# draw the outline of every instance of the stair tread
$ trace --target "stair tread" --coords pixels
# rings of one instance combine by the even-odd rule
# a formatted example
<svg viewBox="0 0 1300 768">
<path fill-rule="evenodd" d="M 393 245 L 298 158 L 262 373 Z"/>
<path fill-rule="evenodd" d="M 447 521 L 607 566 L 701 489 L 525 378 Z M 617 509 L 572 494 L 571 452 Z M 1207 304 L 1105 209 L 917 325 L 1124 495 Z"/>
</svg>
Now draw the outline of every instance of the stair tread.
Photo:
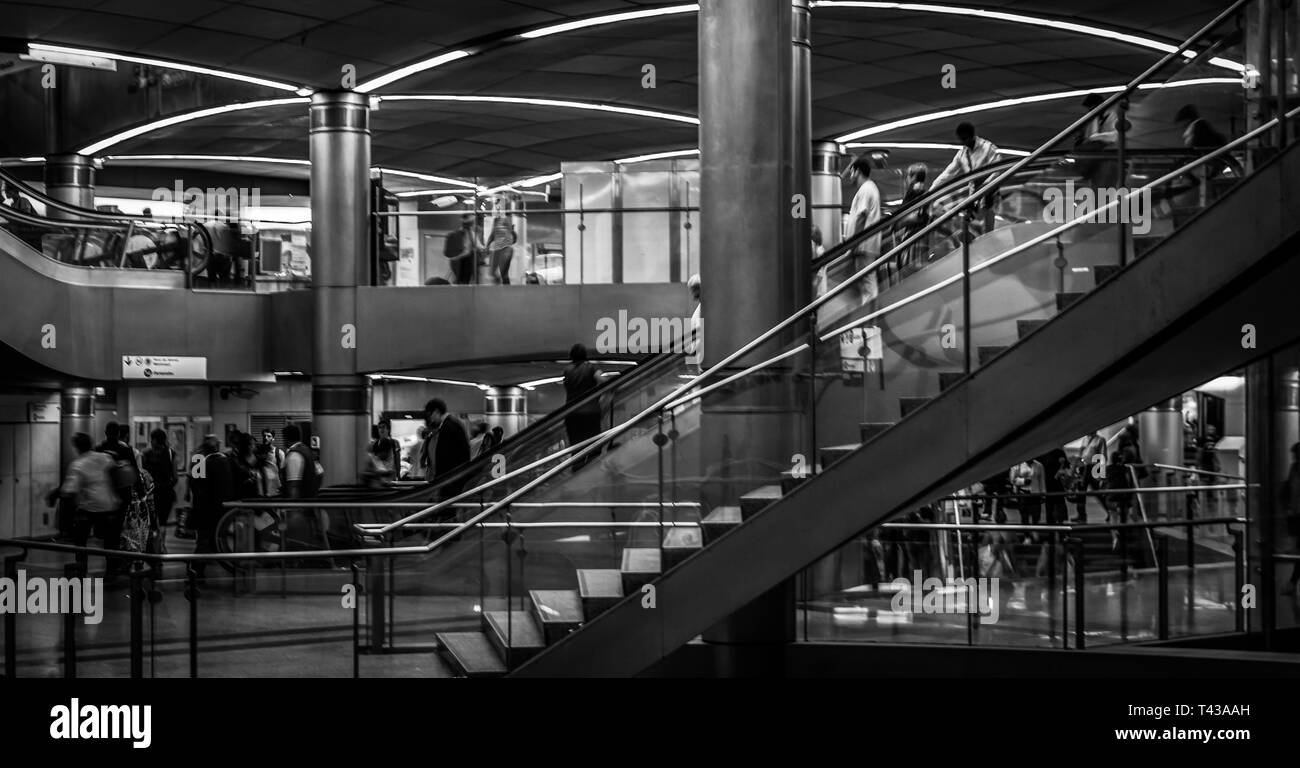
<svg viewBox="0 0 1300 768">
<path fill-rule="evenodd" d="M 664 549 L 697 549 L 703 546 L 700 529 L 693 527 L 672 527 L 665 533 L 663 543 Z"/>
<path fill-rule="evenodd" d="M 702 521 L 703 523 L 722 524 L 738 524 L 742 521 L 741 510 L 739 506 L 721 506 L 715 508 L 706 515 Z"/>
<path fill-rule="evenodd" d="M 508 634 L 513 648 L 541 648 L 545 645 L 541 631 L 530 612 L 519 610 L 509 611 L 502 610 L 484 612 L 484 620 L 497 636 L 503 648 Z M 511 621 L 507 622 L 508 613 Z"/>
<path fill-rule="evenodd" d="M 584 620 L 585 616 L 579 592 L 575 590 L 530 590 L 530 597 L 537 609 L 536 617 L 544 623 L 580 623 Z"/>
<path fill-rule="evenodd" d="M 660 572 L 660 552 L 658 548 L 624 548 L 622 555 L 621 573 L 636 573 L 643 574 Z"/>
<path fill-rule="evenodd" d="M 623 598 L 621 571 L 616 569 L 578 569 L 577 574 L 580 596 L 584 597 Z"/>
<path fill-rule="evenodd" d="M 780 485 L 764 485 L 741 496 L 742 501 L 746 499 L 757 500 L 776 500 L 782 498 L 783 494 Z"/>
<path fill-rule="evenodd" d="M 507 671 L 497 651 L 485 633 L 480 631 L 436 633 L 434 638 L 450 656 L 465 675 L 471 677 L 501 675 Z"/>
</svg>

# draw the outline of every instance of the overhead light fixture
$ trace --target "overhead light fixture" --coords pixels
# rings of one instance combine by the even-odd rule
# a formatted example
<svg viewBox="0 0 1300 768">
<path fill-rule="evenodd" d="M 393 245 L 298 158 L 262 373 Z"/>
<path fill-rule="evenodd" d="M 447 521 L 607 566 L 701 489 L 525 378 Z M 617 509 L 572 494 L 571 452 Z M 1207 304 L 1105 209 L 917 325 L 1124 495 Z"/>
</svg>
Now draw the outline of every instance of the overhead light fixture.
<svg viewBox="0 0 1300 768">
<path fill-rule="evenodd" d="M 388 374 L 367 374 L 367 378 L 373 381 L 379 380 L 410 381 L 414 382 L 443 384 L 476 388 L 482 390 L 491 389 L 486 385 L 464 381 L 435 378 L 404 375 Z"/>
<path fill-rule="evenodd" d="M 192 154 L 139 154 L 137 155 L 112 155 L 101 158 L 106 162 L 159 161 L 237 162 L 310 166 L 310 161 L 301 159 L 246 156 Z"/>
<path fill-rule="evenodd" d="M 562 376 L 556 376 L 523 383 L 519 384 L 520 387 L 526 390 L 532 391 L 539 386 L 562 382 L 565 378 Z"/>
<path fill-rule="evenodd" d="M 1097 88 L 1048 93 L 1000 100 L 933 112 L 893 121 L 840 136 L 835 141 L 846 144 L 855 140 L 911 126 L 967 114 L 1064 99 L 1076 99 L 1091 94 L 1108 94 L 1123 91 L 1126 86 L 1110 86 Z M 1198 78 L 1167 83 L 1151 83 L 1139 85 L 1138 90 L 1190 87 L 1215 84 L 1240 85 L 1237 78 Z"/>
<path fill-rule="evenodd" d="M 617 164 L 631 164 L 661 159 L 695 156 L 699 154 L 699 149 L 688 149 L 655 153 L 614 160 L 613 162 Z"/>
<path fill-rule="evenodd" d="M 473 95 L 429 94 L 417 94 L 413 95 L 397 95 L 376 97 L 381 101 L 432 101 L 511 104 L 597 111 L 666 120 L 694 125 L 699 125 L 699 118 L 692 116 L 653 110 L 613 105 L 601 103 L 541 98 Z"/>
<path fill-rule="evenodd" d="M 291 91 L 303 95 L 311 94 L 311 90 L 305 87 L 218 69 L 158 59 L 121 54 L 112 52 L 86 49 L 32 42 L 27 45 L 31 56 L 45 53 L 79 56 L 95 59 L 105 59 L 129 62 L 196 73 L 226 79 L 234 80 L 279 90 Z"/>
<path fill-rule="evenodd" d="M 695 13 L 699 11 L 699 4 L 676 5 L 637 11 L 615 13 L 547 26 L 519 34 L 518 37 L 524 39 L 534 39 L 576 30 L 629 21 L 686 13 Z"/>
<path fill-rule="evenodd" d="M 891 149 L 914 150 L 959 150 L 962 145 L 955 144 L 924 142 L 885 142 L 879 143 L 875 142 L 863 143 L 848 143 L 845 148 L 854 149 Z M 998 147 L 999 154 L 1010 156 L 1028 156 L 1030 152 L 1022 150 Z"/>
<path fill-rule="evenodd" d="M 202 109 L 170 116 L 125 130 L 80 149 L 78 153 L 84 155 L 95 155 L 112 146 L 159 129 L 226 113 L 270 107 L 297 104 L 307 104 L 310 100 L 300 97 L 285 98 L 236 103 Z"/>
<path fill-rule="evenodd" d="M 408 178 L 413 178 L 434 183 L 442 184 L 474 190 L 483 190 L 482 186 L 461 180 L 416 172 L 399 170 L 380 166 L 376 166 L 371 170 L 377 170 L 382 174 L 393 175 Z"/>
<path fill-rule="evenodd" d="M 19 54 L 19 60 L 40 62 L 115 72 L 117 68 L 117 61 L 108 57 L 86 53 L 55 50 L 33 49 L 29 44 L 29 54 Z"/>
<path fill-rule="evenodd" d="M 1088 24 L 1082 24 L 1061 19 L 1040 17 L 979 8 L 934 4 L 881 2 L 861 2 L 834 0 L 813 0 L 813 8 L 852 8 L 882 10 L 892 10 L 964 16 L 1047 28 L 1095 37 L 1145 48 L 1168 54 L 1176 50 L 1179 46 L 1155 39 Z M 1218 57 L 1209 60 L 1212 65 L 1240 72 L 1245 70 L 1242 64 Z M 1193 51 L 1186 51 L 1181 55 L 1190 59 L 1198 55 Z"/>
<path fill-rule="evenodd" d="M 529 189 L 551 183 L 559 180 L 563 178 L 564 173 L 554 173 L 549 175 L 537 176 L 528 178 L 495 187 L 486 190 L 486 194 L 494 194 L 500 192 L 517 191 L 517 189 Z"/>
<path fill-rule="evenodd" d="M 369 93 L 376 89 L 421 72 L 470 56 L 469 52 L 465 50 L 454 50 L 405 66 L 383 75 L 373 78 L 358 85 L 355 90 L 362 93 Z"/>
</svg>

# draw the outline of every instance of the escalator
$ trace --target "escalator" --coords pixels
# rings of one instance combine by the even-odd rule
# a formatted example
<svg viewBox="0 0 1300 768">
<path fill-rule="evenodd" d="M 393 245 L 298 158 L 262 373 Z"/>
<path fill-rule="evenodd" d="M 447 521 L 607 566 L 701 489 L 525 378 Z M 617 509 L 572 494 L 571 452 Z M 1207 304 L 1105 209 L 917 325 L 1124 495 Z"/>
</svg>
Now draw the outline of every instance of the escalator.
<svg viewBox="0 0 1300 768">
<path fill-rule="evenodd" d="M 449 536 L 490 523 L 502 527 L 501 562 L 520 564 L 486 580 L 474 609 L 482 629 L 439 634 L 439 645 L 454 668 L 466 675 L 626 675 L 646 669 L 734 612 L 872 526 L 1079 435 L 1121 419 L 1293 341 L 1300 331 L 1287 309 L 1289 288 L 1300 275 L 1300 223 L 1289 213 L 1300 178 L 1300 151 L 1268 145 L 1276 119 L 1223 149 L 1164 162 L 1135 195 L 1149 191 L 1158 211 L 1150 228 L 1074 215 L 1059 227 L 1026 220 L 1011 229 L 960 236 L 958 252 L 928 253 L 875 296 L 844 279 L 817 303 L 819 342 L 831 342 L 856 327 L 874 324 L 884 350 L 858 374 L 843 370 L 844 357 L 800 344 L 756 366 L 659 403 L 618 434 L 640 430 L 658 464 L 657 491 L 647 498 L 665 504 L 650 531 L 614 539 L 605 555 L 578 558 L 525 546 L 509 521 L 511 507 L 544 495 L 578 495 L 583 488 L 612 501 L 619 495 L 587 467 L 568 478 L 563 468 L 532 481 Z M 815 435 L 820 470 L 769 464 L 726 475 L 727 484 L 747 488 L 732 498 L 715 498 L 717 465 L 700 464 L 699 429 L 685 437 L 675 423 L 698 418 L 701 398 L 721 403 L 775 378 L 793 391 L 814 390 L 803 403 L 802 428 Z M 854 375 L 879 380 L 877 393 L 848 387 Z M 1221 162 L 1231 152 L 1245 155 L 1237 173 Z M 779 326 L 715 368 L 719 368 L 779 332 Z M 907 250 L 889 247 L 876 268 Z M 683 499 L 697 506 L 684 516 L 675 505 Z M 941 340 L 953 333 L 964 342 L 952 347 Z M 846 430 L 854 440 L 833 444 Z"/>
</svg>

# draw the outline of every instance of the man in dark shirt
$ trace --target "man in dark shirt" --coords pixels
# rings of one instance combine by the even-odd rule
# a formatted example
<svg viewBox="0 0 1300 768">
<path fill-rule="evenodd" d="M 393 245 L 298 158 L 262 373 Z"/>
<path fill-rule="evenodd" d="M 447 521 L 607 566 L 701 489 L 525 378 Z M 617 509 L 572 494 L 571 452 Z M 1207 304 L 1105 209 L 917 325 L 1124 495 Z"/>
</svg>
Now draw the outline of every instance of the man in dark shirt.
<svg viewBox="0 0 1300 768">
<path fill-rule="evenodd" d="M 475 268 L 478 258 L 485 248 L 476 226 L 475 216 L 471 213 L 467 213 L 462 216 L 460 229 L 448 234 L 444 246 L 444 256 L 449 260 L 456 284 L 464 285 L 472 283 Z"/>
<path fill-rule="evenodd" d="M 216 525 L 224 511 L 222 504 L 234 498 L 231 470 L 228 457 L 220 451 L 217 436 L 209 434 L 205 438 L 197 453 L 191 458 L 190 481 L 192 504 L 190 523 L 196 534 L 195 554 L 215 552 Z M 206 563 L 196 562 L 193 569 L 200 578 L 205 575 Z"/>
<path fill-rule="evenodd" d="M 566 396 L 566 406 L 580 401 L 599 386 L 599 370 L 589 361 L 587 348 L 579 342 L 571 348 L 570 357 L 571 365 L 565 370 L 563 380 Z M 593 398 L 579 406 L 565 417 L 565 423 L 569 446 L 573 446 L 600 433 L 602 412 L 598 399 Z M 597 453 L 594 451 L 573 464 L 574 473 L 586 463 Z"/>
<path fill-rule="evenodd" d="M 471 459 L 468 435 L 460 421 L 449 413 L 446 402 L 435 397 L 426 404 L 425 415 L 428 432 L 424 444 L 423 459 L 426 463 L 426 477 L 433 482 L 444 478 Z M 464 483 L 463 479 L 445 486 L 440 496 L 445 499 L 459 494 Z"/>
</svg>

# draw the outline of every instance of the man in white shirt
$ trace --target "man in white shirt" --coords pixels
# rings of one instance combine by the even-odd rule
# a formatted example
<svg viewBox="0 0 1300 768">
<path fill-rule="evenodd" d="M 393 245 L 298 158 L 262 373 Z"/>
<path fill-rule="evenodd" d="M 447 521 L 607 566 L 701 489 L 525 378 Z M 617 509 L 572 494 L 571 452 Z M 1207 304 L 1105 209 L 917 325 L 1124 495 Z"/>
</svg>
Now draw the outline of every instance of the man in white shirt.
<svg viewBox="0 0 1300 768">
<path fill-rule="evenodd" d="M 932 190 L 939 189 L 950 180 L 997 162 L 999 149 L 992 142 L 977 135 L 975 127 L 970 122 L 962 122 L 957 126 L 956 133 L 961 145 L 951 162 L 935 180 L 931 186 Z M 976 207 L 977 212 L 981 207 L 984 212 L 984 231 L 990 231 L 993 227 L 995 194 L 990 194 L 988 198 L 979 202 Z M 984 178 L 979 185 L 968 186 L 968 193 L 989 180 Z"/>
<path fill-rule="evenodd" d="M 870 179 L 871 166 L 869 157 L 863 156 L 853 161 L 848 170 L 851 182 L 857 187 L 851 203 L 845 239 L 849 239 L 879 222 L 881 217 L 880 192 L 875 182 Z M 877 233 L 857 244 L 854 249 L 854 272 L 858 271 L 880 257 L 881 235 Z M 878 295 L 878 285 L 874 269 L 863 278 L 861 285 L 863 304 Z"/>
</svg>

